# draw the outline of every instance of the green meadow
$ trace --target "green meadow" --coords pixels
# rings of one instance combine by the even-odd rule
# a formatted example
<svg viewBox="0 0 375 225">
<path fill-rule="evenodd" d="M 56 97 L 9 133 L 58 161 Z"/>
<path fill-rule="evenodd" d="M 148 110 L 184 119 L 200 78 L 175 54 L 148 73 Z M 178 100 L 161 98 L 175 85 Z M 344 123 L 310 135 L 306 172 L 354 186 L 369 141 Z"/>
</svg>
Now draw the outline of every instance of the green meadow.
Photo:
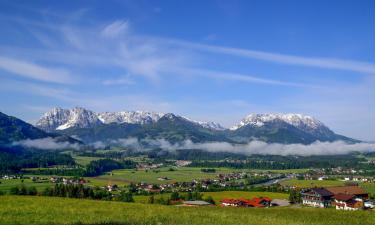
<svg viewBox="0 0 375 225">
<path fill-rule="evenodd" d="M 272 199 L 288 199 L 289 195 L 284 193 L 264 192 L 256 192 L 236 191 L 223 191 L 221 192 L 202 192 L 203 196 L 203 198 L 210 196 L 214 199 L 217 204 L 220 204 L 220 201 L 226 198 L 235 198 L 233 199 L 241 198 L 250 199 L 256 197 L 268 197 Z"/>
<path fill-rule="evenodd" d="M 278 207 L 265 209 L 247 208 L 199 207 L 201 208 L 192 207 L 170 206 L 129 203 L 62 198 L 42 197 L 20 196 L 0 196 L 0 224 L 5 225 L 11 225 L 16 224 L 20 225 L 75 224 L 84 224 L 91 225 L 95 224 L 138 225 L 161 225 L 165 224 L 172 225 L 200 225 L 204 224 L 227 225 L 302 225 L 367 225 L 375 224 L 375 212 L 365 211 L 350 212 L 327 209 Z"/>
<path fill-rule="evenodd" d="M 340 186 L 344 185 L 345 182 L 344 181 L 336 180 L 304 180 L 292 179 L 288 179 L 290 180 L 285 180 L 279 183 L 282 185 L 287 186 L 294 186 L 302 188 L 317 187 L 323 187 L 336 186 Z"/>
<path fill-rule="evenodd" d="M 220 204 L 220 201 L 226 198 L 241 198 L 250 199 L 254 197 L 268 197 L 274 199 L 288 199 L 289 195 L 284 193 L 264 192 L 258 192 L 238 191 L 224 191 L 220 192 L 201 192 L 202 195 L 203 193 L 203 198 L 208 198 L 206 197 L 210 196 L 214 199 L 217 204 Z M 147 203 L 150 197 L 151 196 L 137 195 L 133 196 L 135 202 L 140 203 Z M 166 199 L 170 197 L 171 193 L 166 193 L 164 194 L 158 194 L 154 195 L 154 199 L 160 199 L 162 196 L 165 200 Z"/>
<path fill-rule="evenodd" d="M 140 170 L 128 169 L 114 170 L 110 173 L 97 177 L 98 179 L 105 180 L 110 180 L 114 183 L 120 182 L 123 183 L 130 183 L 132 182 L 137 183 L 142 182 L 159 184 L 168 183 L 188 181 L 195 179 L 215 178 L 219 173 L 229 173 L 235 170 L 230 169 L 222 168 L 217 168 L 215 173 L 207 173 L 201 172 L 201 168 L 189 167 L 181 167 L 177 168 L 173 171 L 169 171 L 170 167 L 164 167 L 159 169 L 147 170 Z M 170 178 L 167 180 L 158 180 L 159 177 L 165 177 Z"/>
<path fill-rule="evenodd" d="M 34 182 L 30 179 L 25 179 L 24 178 L 23 183 L 21 179 L 12 179 L 10 180 L 0 180 L 0 191 L 7 192 L 13 187 L 17 186 L 24 185 L 27 187 L 35 187 L 38 191 L 42 191 L 44 188 L 52 186 L 53 184 L 49 182 L 49 180 L 37 182 Z"/>
</svg>

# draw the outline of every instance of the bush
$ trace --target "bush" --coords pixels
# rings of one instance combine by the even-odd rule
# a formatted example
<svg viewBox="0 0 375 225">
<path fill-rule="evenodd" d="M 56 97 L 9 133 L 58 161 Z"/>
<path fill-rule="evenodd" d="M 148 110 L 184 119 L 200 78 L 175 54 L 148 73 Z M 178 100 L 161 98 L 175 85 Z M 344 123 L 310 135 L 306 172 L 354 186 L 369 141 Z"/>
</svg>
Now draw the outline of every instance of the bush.
<svg viewBox="0 0 375 225">
<path fill-rule="evenodd" d="M 180 199 L 179 193 L 177 192 L 173 192 L 171 195 L 170 199 L 173 201 L 176 201 Z"/>
<path fill-rule="evenodd" d="M 129 192 L 122 191 L 120 194 L 119 200 L 125 202 L 134 202 L 134 200 L 132 194 Z"/>
<path fill-rule="evenodd" d="M 215 205 L 216 204 L 214 200 L 211 196 L 209 196 L 203 200 L 207 202 L 208 202 Z"/>
<path fill-rule="evenodd" d="M 27 195 L 28 193 L 28 191 L 25 185 L 21 185 L 19 189 L 19 193 L 17 194 L 22 195 Z"/>
<path fill-rule="evenodd" d="M 9 192 L 11 195 L 18 195 L 19 194 L 19 190 L 18 187 L 12 187 Z"/>
<path fill-rule="evenodd" d="M 29 187 L 29 189 L 27 191 L 28 195 L 37 195 L 38 193 L 36 187 Z"/>
</svg>

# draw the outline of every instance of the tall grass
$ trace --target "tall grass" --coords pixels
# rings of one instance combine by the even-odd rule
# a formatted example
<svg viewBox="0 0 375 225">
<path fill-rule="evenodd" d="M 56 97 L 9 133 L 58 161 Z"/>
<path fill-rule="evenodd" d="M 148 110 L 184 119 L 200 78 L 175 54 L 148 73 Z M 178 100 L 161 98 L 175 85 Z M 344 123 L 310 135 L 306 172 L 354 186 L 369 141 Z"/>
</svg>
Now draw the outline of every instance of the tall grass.
<svg viewBox="0 0 375 225">
<path fill-rule="evenodd" d="M 175 225 L 213 224 L 218 225 L 230 224 L 243 225 L 261 225 L 265 224 L 270 225 L 306 225 L 310 224 L 325 225 L 356 225 L 375 224 L 375 216 L 374 212 L 359 211 L 355 212 L 345 212 L 332 209 L 294 208 L 271 208 L 267 209 L 241 208 L 203 207 L 198 208 L 192 207 L 185 207 L 154 205 L 131 203 L 111 202 L 88 200 L 44 197 L 17 196 L 0 196 L 0 224 L 4 225 L 15 224 L 25 225 L 56 224 L 75 224 L 106 225 L 113 224 L 117 225 L 142 224 L 158 225 L 162 224 Z"/>
</svg>

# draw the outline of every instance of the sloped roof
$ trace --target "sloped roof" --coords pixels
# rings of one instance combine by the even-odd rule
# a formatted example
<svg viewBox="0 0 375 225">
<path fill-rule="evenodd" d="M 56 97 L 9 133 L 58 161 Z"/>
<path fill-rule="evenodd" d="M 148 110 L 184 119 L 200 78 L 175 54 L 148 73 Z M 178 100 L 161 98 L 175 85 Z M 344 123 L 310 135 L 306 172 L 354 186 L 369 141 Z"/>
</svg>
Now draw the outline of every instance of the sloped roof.
<svg viewBox="0 0 375 225">
<path fill-rule="evenodd" d="M 365 190 L 358 186 L 340 186 L 338 187 L 328 187 L 326 188 L 327 190 L 335 195 L 339 194 L 356 195 L 361 195 L 368 194 Z"/>
<path fill-rule="evenodd" d="M 312 188 L 311 190 L 317 193 L 322 196 L 332 196 L 335 194 L 325 188 Z"/>
<path fill-rule="evenodd" d="M 334 195 L 334 198 L 340 201 L 346 201 L 350 200 L 354 198 L 354 195 L 345 194 L 341 193 L 340 193 L 336 195 Z"/>
</svg>

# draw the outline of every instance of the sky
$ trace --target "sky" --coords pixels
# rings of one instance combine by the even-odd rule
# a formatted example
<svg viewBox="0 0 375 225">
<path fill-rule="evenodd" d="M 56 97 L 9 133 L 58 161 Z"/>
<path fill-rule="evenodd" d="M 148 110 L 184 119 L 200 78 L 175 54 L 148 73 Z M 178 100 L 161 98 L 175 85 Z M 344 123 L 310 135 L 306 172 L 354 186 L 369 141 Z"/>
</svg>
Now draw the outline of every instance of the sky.
<svg viewBox="0 0 375 225">
<path fill-rule="evenodd" d="M 129 110 L 143 110 L 161 112 L 172 112 L 195 120 L 219 122 L 228 128 L 250 113 L 302 113 L 317 118 L 337 133 L 363 140 L 375 141 L 375 1 L 322 1 L 316 0 L 296 1 L 234 1 L 219 0 L 207 1 L 154 0 L 116 1 L 33 1 L 1 0 L 0 5 L 0 111 L 33 123 L 45 112 L 56 106 L 66 108 L 80 106 L 99 112 Z"/>
</svg>

